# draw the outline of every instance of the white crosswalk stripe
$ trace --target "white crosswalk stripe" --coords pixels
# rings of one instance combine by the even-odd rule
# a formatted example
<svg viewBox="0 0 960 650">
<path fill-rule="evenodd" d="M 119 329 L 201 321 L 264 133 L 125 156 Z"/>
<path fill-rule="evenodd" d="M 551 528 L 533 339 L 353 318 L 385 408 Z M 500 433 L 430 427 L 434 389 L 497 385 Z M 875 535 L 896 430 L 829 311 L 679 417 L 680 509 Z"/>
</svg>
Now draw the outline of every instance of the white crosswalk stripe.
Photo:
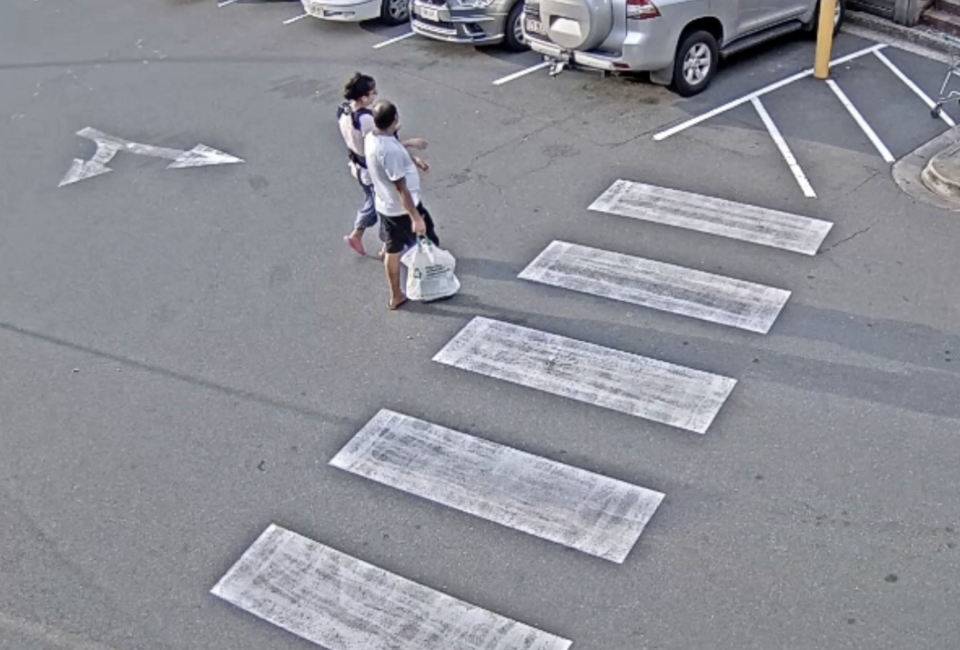
<svg viewBox="0 0 960 650">
<path fill-rule="evenodd" d="M 271 524 L 210 592 L 249 613 L 329 650 L 525 650 L 568 650 L 570 641 L 469 604 L 381 569 L 278 526 Z"/>
<path fill-rule="evenodd" d="M 768 332 L 790 295 L 788 291 L 646 259 L 555 240 L 520 274 L 520 278 L 558 287 L 761 333 Z"/>
<path fill-rule="evenodd" d="M 618 180 L 590 206 L 590 210 L 698 231 L 814 256 L 832 227 L 832 223 L 798 215 L 676 190 L 622 180 Z"/>
<path fill-rule="evenodd" d="M 350 472 L 447 506 L 616 563 L 624 561 L 664 497 L 661 493 L 530 454 L 389 410 L 381 410 L 337 455 L 329 464 Z"/>
<path fill-rule="evenodd" d="M 699 433 L 704 434 L 737 382 L 732 379 L 565 337 L 482 317 L 476 317 L 434 357 L 434 361 L 535 389 Z"/>
</svg>

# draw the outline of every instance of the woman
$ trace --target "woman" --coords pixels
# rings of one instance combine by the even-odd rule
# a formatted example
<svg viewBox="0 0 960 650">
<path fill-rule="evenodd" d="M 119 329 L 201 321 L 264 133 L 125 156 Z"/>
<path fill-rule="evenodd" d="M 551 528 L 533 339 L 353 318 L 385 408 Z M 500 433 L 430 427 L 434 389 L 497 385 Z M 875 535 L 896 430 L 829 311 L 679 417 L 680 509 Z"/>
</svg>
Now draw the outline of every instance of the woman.
<svg viewBox="0 0 960 650">
<path fill-rule="evenodd" d="M 353 231 L 343 239 L 356 252 L 361 255 L 366 255 L 362 240 L 364 231 L 377 224 L 374 190 L 364 157 L 364 137 L 375 129 L 373 117 L 369 108 L 377 98 L 377 89 L 375 81 L 372 77 L 356 72 L 346 83 L 344 89 L 344 103 L 339 107 L 337 115 L 340 131 L 346 145 L 351 173 L 360 185 L 364 194 L 364 200 L 355 218 Z M 427 144 L 423 139 L 415 138 L 403 142 L 404 146 L 410 149 L 426 149 Z M 385 243 L 378 254 L 381 259 L 385 253 Z"/>
</svg>

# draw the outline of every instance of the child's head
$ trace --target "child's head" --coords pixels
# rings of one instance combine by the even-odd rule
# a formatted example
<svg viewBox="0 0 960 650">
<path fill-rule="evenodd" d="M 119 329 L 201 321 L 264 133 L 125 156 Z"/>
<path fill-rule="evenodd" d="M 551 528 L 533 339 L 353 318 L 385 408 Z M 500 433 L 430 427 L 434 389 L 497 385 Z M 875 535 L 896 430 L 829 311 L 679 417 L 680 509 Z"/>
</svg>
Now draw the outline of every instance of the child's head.
<svg viewBox="0 0 960 650">
<path fill-rule="evenodd" d="M 377 92 L 375 80 L 371 77 L 357 72 L 346 83 L 344 89 L 344 98 L 362 107 L 367 107 L 376 100 Z"/>
</svg>

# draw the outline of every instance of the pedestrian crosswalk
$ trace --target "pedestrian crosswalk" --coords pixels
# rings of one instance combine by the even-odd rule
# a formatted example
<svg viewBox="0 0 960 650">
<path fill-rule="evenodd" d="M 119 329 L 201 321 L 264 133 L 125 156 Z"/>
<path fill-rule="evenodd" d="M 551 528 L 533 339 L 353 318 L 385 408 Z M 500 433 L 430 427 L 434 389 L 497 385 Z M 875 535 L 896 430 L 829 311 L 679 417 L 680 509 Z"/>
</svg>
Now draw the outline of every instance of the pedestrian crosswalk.
<svg viewBox="0 0 960 650">
<path fill-rule="evenodd" d="M 355 474 L 453 508 L 616 563 L 623 562 L 662 500 L 663 494 L 494 443 L 389 410 L 381 410 L 334 458 L 329 464 Z"/>
<path fill-rule="evenodd" d="M 567 650 L 572 642 L 451 597 L 364 562 L 276 525 L 271 524 L 213 588 L 213 594 L 249 613 L 329 650 L 563 650 Z"/>
<path fill-rule="evenodd" d="M 732 379 L 546 332 L 476 316 L 433 359 L 441 363 L 524 386 L 698 433 L 704 434 L 737 382 Z"/>
<path fill-rule="evenodd" d="M 665 499 L 664 493 L 559 462 L 388 409 L 381 409 L 328 462 L 335 469 L 615 564 L 624 564 Z M 567 650 L 574 642 L 469 604 L 272 524 L 212 589 L 212 593 L 243 610 L 329 650 Z M 706 435 L 736 385 L 736 379 L 597 344 L 477 315 L 439 349 L 432 360 L 451 368 L 694 433 Z M 565 241 L 552 241 L 518 274 L 520 279 L 743 330 L 762 335 L 771 331 L 791 291 Z M 814 256 L 833 225 L 826 221 L 619 179 L 589 207 L 593 210 L 687 229 Z"/>
<path fill-rule="evenodd" d="M 798 215 L 686 192 L 623 180 L 618 180 L 590 206 L 590 210 L 693 230 L 809 255 L 815 254 L 831 228 L 832 223 Z"/>
<path fill-rule="evenodd" d="M 520 278 L 558 287 L 761 333 L 768 333 L 791 292 L 762 285 L 664 263 L 554 240 L 521 274 Z"/>
</svg>

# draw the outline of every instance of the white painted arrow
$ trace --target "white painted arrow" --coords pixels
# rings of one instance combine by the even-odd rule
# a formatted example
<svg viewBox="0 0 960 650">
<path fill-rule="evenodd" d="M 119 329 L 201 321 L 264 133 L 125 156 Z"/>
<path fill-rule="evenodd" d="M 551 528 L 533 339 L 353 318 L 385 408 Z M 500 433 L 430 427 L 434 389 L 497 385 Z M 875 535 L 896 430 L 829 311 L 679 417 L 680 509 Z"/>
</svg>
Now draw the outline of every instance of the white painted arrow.
<svg viewBox="0 0 960 650">
<path fill-rule="evenodd" d="M 58 185 L 60 187 L 108 173 L 112 171 L 107 165 L 121 150 L 140 155 L 172 160 L 166 169 L 178 169 L 217 165 L 242 163 L 244 160 L 200 143 L 188 151 L 161 147 L 128 141 L 102 132 L 89 126 L 77 132 L 78 136 L 91 140 L 96 144 L 96 151 L 90 160 L 74 159 L 70 169 Z"/>
</svg>

